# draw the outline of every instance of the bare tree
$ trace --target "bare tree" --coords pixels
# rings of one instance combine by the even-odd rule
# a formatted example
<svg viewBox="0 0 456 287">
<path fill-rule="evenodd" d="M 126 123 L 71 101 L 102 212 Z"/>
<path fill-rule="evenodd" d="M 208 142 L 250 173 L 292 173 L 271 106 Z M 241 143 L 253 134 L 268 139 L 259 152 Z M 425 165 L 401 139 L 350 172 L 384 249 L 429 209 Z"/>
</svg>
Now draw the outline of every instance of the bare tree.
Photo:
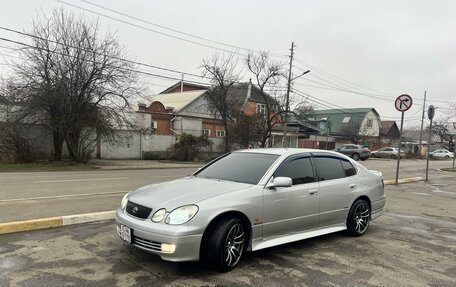
<svg viewBox="0 0 456 287">
<path fill-rule="evenodd" d="M 346 123 L 341 125 L 340 131 L 341 135 L 352 143 L 355 144 L 359 144 L 363 142 L 366 139 L 367 135 L 367 130 L 366 126 L 362 126 L 362 122 L 358 122 L 354 122 Z"/>
<path fill-rule="evenodd" d="M 230 149 L 231 138 L 230 125 L 234 118 L 233 115 L 239 100 L 231 95 L 229 93 L 230 88 L 239 80 L 241 71 L 238 67 L 239 59 L 233 54 L 226 55 L 216 54 L 211 59 L 203 61 L 201 68 L 204 76 L 209 76 L 211 80 L 211 86 L 207 93 L 208 107 L 214 115 L 216 117 L 222 120 L 225 131 L 225 137 L 224 148 L 227 153 Z"/>
<path fill-rule="evenodd" d="M 79 18 L 60 10 L 54 10 L 50 17 L 43 16 L 35 18 L 29 40 L 30 44 L 19 49 L 20 57 L 24 61 L 12 63 L 14 74 L 9 80 L 10 91 L 7 95 L 9 101 L 19 107 L 14 114 L 14 121 L 19 122 L 45 124 L 52 135 L 54 148 L 54 159 L 61 160 L 63 143 L 66 141 L 70 159 L 76 161 L 85 161 L 94 148 L 97 138 L 116 139 L 115 129 L 119 126 L 130 124 L 126 113 L 130 99 L 138 93 L 139 89 L 135 86 L 136 76 L 132 62 L 126 61 L 126 50 L 118 43 L 116 35 L 108 33 L 101 38 L 98 23 Z"/>
<path fill-rule="evenodd" d="M 261 96 L 265 105 L 265 113 L 257 118 L 256 123 L 253 127 L 258 138 L 259 145 L 262 147 L 266 147 L 268 140 L 271 136 L 272 129 L 276 124 L 283 123 L 282 114 L 284 110 L 283 95 L 279 86 L 280 81 L 285 78 L 283 69 L 284 64 L 271 60 L 267 52 L 263 51 L 259 53 L 250 52 L 246 59 L 246 65 L 251 74 L 253 74 L 255 84 L 256 84 L 260 91 Z M 264 89 L 267 87 L 271 87 L 271 95 L 267 94 Z"/>
<path fill-rule="evenodd" d="M 306 101 L 304 101 L 298 104 L 292 112 L 292 113 L 295 117 L 297 122 L 305 124 L 305 123 L 311 121 L 309 120 L 315 117 L 315 110 L 314 106 L 310 103 Z"/>
</svg>

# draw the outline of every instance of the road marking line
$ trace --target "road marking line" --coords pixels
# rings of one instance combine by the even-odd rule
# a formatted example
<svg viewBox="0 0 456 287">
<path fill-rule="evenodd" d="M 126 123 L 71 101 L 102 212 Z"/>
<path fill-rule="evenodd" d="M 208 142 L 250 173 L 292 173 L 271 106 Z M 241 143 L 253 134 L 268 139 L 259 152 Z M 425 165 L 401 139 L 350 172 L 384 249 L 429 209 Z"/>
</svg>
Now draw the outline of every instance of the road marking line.
<svg viewBox="0 0 456 287">
<path fill-rule="evenodd" d="M 32 183 L 53 183 L 68 182 L 72 182 L 89 181 L 95 181 L 112 180 L 122 180 L 129 179 L 128 177 L 125 177 L 121 178 L 104 178 L 86 179 L 76 179 L 62 180 L 58 180 L 40 181 L 35 181 Z"/>
<path fill-rule="evenodd" d="M 94 181 L 113 180 L 120 180 L 131 179 L 128 177 L 124 177 L 122 178 L 104 178 L 84 179 L 77 179 L 59 180 L 55 180 L 37 181 L 32 182 L 34 183 L 51 183 L 70 182 L 90 181 Z M 178 178 L 180 177 L 175 175 L 169 176 L 171 175 L 167 175 L 163 176 L 156 176 L 148 177 L 149 179 L 166 178 Z"/>
<path fill-rule="evenodd" d="M 5 202 L 16 202 L 21 201 L 50 199 L 69 198 L 74 197 L 93 196 L 106 195 L 126 193 L 130 191 L 117 191 L 113 192 L 108 192 L 94 193 L 76 194 L 66 195 L 46 196 L 42 197 L 26 198 L 22 198 L 10 199 L 0 200 L 0 203 Z"/>
</svg>

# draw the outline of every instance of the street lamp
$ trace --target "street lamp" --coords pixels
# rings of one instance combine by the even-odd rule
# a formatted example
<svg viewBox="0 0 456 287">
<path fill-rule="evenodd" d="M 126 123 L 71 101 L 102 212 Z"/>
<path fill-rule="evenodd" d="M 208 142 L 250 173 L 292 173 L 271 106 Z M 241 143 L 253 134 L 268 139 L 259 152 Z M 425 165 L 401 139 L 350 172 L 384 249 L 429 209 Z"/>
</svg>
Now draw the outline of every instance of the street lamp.
<svg viewBox="0 0 456 287">
<path fill-rule="evenodd" d="M 283 146 L 284 148 L 287 135 L 287 121 L 289 110 L 289 98 L 291 82 L 296 79 L 310 72 L 310 70 L 308 70 L 297 76 L 293 78 L 291 78 L 291 61 L 290 63 L 290 67 L 288 81 L 286 99 L 286 107 L 284 119 L 283 123 L 283 127 L 284 131 L 283 131 L 282 148 Z"/>
</svg>

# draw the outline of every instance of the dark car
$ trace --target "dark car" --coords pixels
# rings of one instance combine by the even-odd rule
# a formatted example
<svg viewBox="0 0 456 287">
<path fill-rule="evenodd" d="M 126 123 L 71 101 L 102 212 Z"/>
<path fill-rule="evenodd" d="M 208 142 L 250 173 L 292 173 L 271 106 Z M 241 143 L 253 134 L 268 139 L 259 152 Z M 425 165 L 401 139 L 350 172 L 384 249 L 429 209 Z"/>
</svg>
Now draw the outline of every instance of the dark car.
<svg viewBox="0 0 456 287">
<path fill-rule="evenodd" d="M 350 157 L 354 160 L 357 161 L 361 159 L 363 161 L 367 159 L 371 156 L 371 151 L 367 148 L 360 145 L 350 144 L 345 144 L 338 148 L 337 151 Z"/>
</svg>

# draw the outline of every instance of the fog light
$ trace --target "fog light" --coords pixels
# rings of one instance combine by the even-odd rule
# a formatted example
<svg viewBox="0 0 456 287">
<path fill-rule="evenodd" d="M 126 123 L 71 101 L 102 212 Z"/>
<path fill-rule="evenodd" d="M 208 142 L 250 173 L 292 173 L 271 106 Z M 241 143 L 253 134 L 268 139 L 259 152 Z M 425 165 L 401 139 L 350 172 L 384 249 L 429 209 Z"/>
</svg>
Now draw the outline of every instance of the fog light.
<svg viewBox="0 0 456 287">
<path fill-rule="evenodd" d="M 161 246 L 161 251 L 165 253 L 174 253 L 175 249 L 176 249 L 176 245 L 174 244 L 170 244 L 162 243 Z"/>
</svg>

